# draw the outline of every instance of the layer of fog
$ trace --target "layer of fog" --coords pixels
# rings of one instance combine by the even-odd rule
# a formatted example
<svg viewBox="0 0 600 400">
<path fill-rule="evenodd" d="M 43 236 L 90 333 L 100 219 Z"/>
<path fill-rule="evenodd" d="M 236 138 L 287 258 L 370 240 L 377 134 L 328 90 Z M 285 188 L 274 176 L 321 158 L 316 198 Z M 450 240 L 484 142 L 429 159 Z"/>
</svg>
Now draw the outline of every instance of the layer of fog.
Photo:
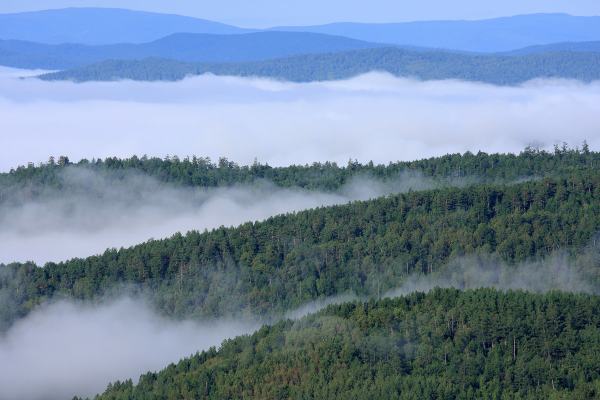
<svg viewBox="0 0 600 400">
<path fill-rule="evenodd" d="M 94 307 L 63 302 L 39 308 L 27 317 L 17 322 L 0 340 L 0 398 L 7 400 L 66 399 L 78 395 L 91 396 L 104 390 L 107 384 L 116 380 L 137 379 L 142 373 L 159 370 L 184 357 L 213 346 L 219 346 L 224 339 L 251 332 L 259 326 L 254 322 L 228 321 L 195 322 L 189 321 L 171 321 L 157 315 L 141 301 L 126 298 L 114 302 Z"/>
<path fill-rule="evenodd" d="M 258 79 L 208 76 L 193 77 L 179 82 L 115 82 L 95 83 L 45 82 L 34 79 L 17 79 L 15 70 L 1 69 L 0 75 L 0 170 L 7 170 L 17 165 L 48 160 L 49 155 L 66 155 L 73 159 L 112 156 L 150 155 L 163 156 L 168 154 L 209 156 L 213 159 L 224 156 L 242 163 L 250 163 L 255 159 L 275 165 L 321 161 L 347 162 L 348 158 L 386 163 L 393 160 L 406 160 L 463 151 L 518 152 L 531 143 L 548 148 L 559 142 L 578 144 L 587 139 L 593 149 L 600 148 L 599 125 L 600 83 L 584 84 L 572 81 L 533 81 L 518 87 L 498 87 L 490 85 L 452 81 L 421 82 L 374 73 L 343 81 L 297 84 Z"/>
<path fill-rule="evenodd" d="M 38 264 L 97 254 L 108 248 L 118 248 L 137 244 L 152 238 L 161 239 L 179 232 L 217 228 L 221 226 L 234 226 L 249 221 L 262 220 L 274 215 L 312 208 L 377 197 L 387 194 L 434 187 L 438 183 L 414 173 L 403 173 L 386 183 L 358 176 L 335 192 L 322 192 L 278 187 L 264 180 L 252 185 L 205 189 L 189 188 L 162 183 L 146 175 L 130 173 L 117 177 L 82 167 L 68 167 L 58 175 L 62 190 L 37 187 L 11 190 L 3 188 L 6 196 L 0 204 L 0 262 L 34 261 Z M 32 191 L 40 192 L 35 196 L 31 196 Z"/>
</svg>

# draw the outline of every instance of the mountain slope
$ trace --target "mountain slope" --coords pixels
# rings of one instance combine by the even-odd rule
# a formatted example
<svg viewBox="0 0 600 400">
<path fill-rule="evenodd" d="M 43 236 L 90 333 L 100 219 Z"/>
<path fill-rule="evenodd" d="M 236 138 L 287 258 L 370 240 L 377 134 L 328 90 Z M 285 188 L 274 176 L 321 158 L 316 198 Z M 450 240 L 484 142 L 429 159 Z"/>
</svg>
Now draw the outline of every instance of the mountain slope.
<svg viewBox="0 0 600 400">
<path fill-rule="evenodd" d="M 436 290 L 428 294 L 415 294 L 405 297 L 364 304 L 356 303 L 334 306 L 297 322 L 287 321 L 264 327 L 254 334 L 226 341 L 219 350 L 212 349 L 171 365 L 159 373 L 146 373 L 135 386 L 131 381 L 112 383 L 98 400 L 137 399 L 288 399 L 490 399 L 494 398 L 535 399 L 594 399 L 600 394 L 599 353 L 600 297 L 557 293 L 537 295 L 520 292 L 502 293 L 484 288 L 474 291 Z"/>
<path fill-rule="evenodd" d="M 111 60 L 75 69 L 42 75 L 42 80 L 104 81 L 127 79 L 147 81 L 163 80 L 170 81 L 183 79 L 187 76 L 211 73 L 218 75 L 253 76 L 300 82 L 304 82 L 345 79 L 373 71 L 387 72 L 397 76 L 427 80 L 457 79 L 503 85 L 515 85 L 537 78 L 560 78 L 580 80 L 586 82 L 600 79 L 600 53 L 589 52 L 581 53 L 570 52 L 533 54 L 520 56 L 498 55 L 473 55 L 453 53 L 442 51 L 413 51 L 395 48 L 375 48 L 345 52 L 304 55 L 271 60 L 243 63 L 184 63 L 168 59 L 122 60 Z"/>
<path fill-rule="evenodd" d="M 217 34 L 230 34 L 247 32 L 248 30 L 210 21 L 181 16 L 119 9 L 101 8 L 69 8 L 52 10 L 7 14 L 0 14 L 0 39 L 10 39 L 52 44 L 73 43 L 96 45 L 103 44 L 126 43 L 140 43 L 152 41 L 179 32 Z"/>
<path fill-rule="evenodd" d="M 302 54 L 317 54 L 378 47 L 382 45 L 329 35 L 298 32 L 260 32 L 256 33 L 223 35 L 179 33 L 152 42 L 141 44 L 120 44 L 97 46 L 74 44 L 51 45 L 11 40 L 0 41 L 0 65 L 21 68 L 59 69 L 70 68 L 112 59 L 136 60 L 150 57 L 165 58 L 185 62 L 243 62 L 285 57 Z"/>
<path fill-rule="evenodd" d="M 583 254 L 582 250 L 600 229 L 600 176 L 582 153 L 579 166 L 565 176 L 558 176 L 512 185 L 477 185 L 460 188 L 443 187 L 439 189 L 401 194 L 373 200 L 273 217 L 265 221 L 200 233 L 177 234 L 169 239 L 151 241 L 126 249 L 111 249 L 101 255 L 38 267 L 32 264 L 14 264 L 0 267 L 0 294 L 6 301 L 0 311 L 0 327 L 5 327 L 44 301 L 61 297 L 94 300 L 124 285 L 142 290 L 149 294 L 157 307 L 172 316 L 218 316 L 247 313 L 267 316 L 292 309 L 314 299 L 341 294 L 350 290 L 361 295 L 371 295 L 398 287 L 410 273 L 429 274 L 447 268 L 461 275 L 460 263 L 453 265 L 452 261 L 465 256 L 480 254 L 512 264 L 542 257 L 558 249 Z M 597 288 L 599 278 L 597 265 L 589 261 L 596 260 L 598 248 L 593 248 L 594 255 L 578 264 L 585 279 Z M 464 284 L 474 278 L 467 275 L 458 279 Z M 535 153 L 524 157 L 535 164 Z"/>
<path fill-rule="evenodd" d="M 500 52 L 513 50 L 529 46 L 562 42 L 572 42 L 600 40 L 600 17 L 581 17 L 562 14 L 534 14 L 475 21 L 429 21 L 402 23 L 376 24 L 346 23 L 338 23 L 316 26 L 282 27 L 272 28 L 276 30 L 314 32 L 344 36 L 367 41 L 424 47 L 476 52 Z"/>
</svg>

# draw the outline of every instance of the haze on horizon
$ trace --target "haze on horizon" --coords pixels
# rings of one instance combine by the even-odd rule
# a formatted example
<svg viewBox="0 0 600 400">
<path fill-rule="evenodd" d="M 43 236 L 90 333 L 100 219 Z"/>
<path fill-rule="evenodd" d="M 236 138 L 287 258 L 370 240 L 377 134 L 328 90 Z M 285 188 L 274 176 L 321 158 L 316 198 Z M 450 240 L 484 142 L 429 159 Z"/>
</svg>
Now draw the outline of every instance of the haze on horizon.
<svg viewBox="0 0 600 400">
<path fill-rule="evenodd" d="M 471 0 L 459 0 L 452 2 L 437 0 L 426 0 L 419 2 L 399 2 L 391 0 L 375 0 L 368 2 L 333 0 L 325 3 L 314 0 L 309 0 L 302 2 L 280 2 L 273 0 L 259 0 L 251 2 L 240 0 L 225 0 L 217 2 L 198 2 L 190 0 L 178 0 L 167 2 L 160 0 L 4 0 L 0 5 L 0 13 L 10 13 L 71 7 L 97 7 L 120 8 L 152 12 L 177 14 L 206 19 L 245 27 L 260 28 L 282 25 L 308 25 L 338 22 L 363 22 L 367 23 L 400 22 L 427 20 L 471 20 L 537 13 L 565 13 L 584 16 L 600 15 L 600 2 L 593 0 L 559 0 L 551 2 L 544 0 L 533 0 L 526 2 L 510 0 L 493 4 Z"/>
</svg>

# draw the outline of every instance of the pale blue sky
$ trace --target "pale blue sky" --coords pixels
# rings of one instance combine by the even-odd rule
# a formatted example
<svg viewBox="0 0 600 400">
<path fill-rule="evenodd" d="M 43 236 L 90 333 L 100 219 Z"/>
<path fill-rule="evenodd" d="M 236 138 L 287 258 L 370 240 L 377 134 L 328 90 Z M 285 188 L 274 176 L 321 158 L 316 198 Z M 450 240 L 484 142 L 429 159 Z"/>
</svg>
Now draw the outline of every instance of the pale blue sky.
<svg viewBox="0 0 600 400">
<path fill-rule="evenodd" d="M 475 19 L 528 13 L 547 12 L 560 12 L 578 15 L 600 15 L 600 0 L 495 0 L 491 1 L 471 0 L 415 0 L 411 1 L 395 0 L 208 0 L 0 0 L 0 13 L 67 7 L 113 7 L 182 14 L 250 27 L 260 27 L 278 25 L 291 25 L 314 24 L 341 21 L 376 22 L 397 22 L 415 20 L 444 19 Z"/>
</svg>

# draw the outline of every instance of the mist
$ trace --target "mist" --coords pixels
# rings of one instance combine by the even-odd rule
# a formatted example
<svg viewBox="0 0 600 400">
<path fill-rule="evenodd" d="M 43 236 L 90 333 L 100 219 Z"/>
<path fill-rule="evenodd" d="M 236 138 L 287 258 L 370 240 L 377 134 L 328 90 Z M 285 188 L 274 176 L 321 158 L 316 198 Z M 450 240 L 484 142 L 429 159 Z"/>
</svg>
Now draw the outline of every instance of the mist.
<svg viewBox="0 0 600 400">
<path fill-rule="evenodd" d="M 223 226 L 236 226 L 244 222 L 263 220 L 271 216 L 290 212 L 372 198 L 388 194 L 436 187 L 442 184 L 416 173 L 404 173 L 391 180 L 384 182 L 358 176 L 334 192 L 322 192 L 279 187 L 267 181 L 260 181 L 254 184 L 217 188 L 193 188 L 164 183 L 141 173 L 129 172 L 122 176 L 81 167 L 71 166 L 61 171 L 59 176 L 60 190 L 46 187 L 4 188 L 5 197 L 0 206 L 0 263 L 33 261 L 40 265 L 50 261 L 56 262 L 76 257 L 84 257 L 100 253 L 106 249 L 126 247 L 152 239 L 162 239 L 178 232 L 211 229 Z M 460 184 L 464 181 L 458 181 L 451 184 Z M 39 192 L 32 197 L 31 192 Z"/>
<path fill-rule="evenodd" d="M 265 322 L 273 323 L 277 320 L 241 319 L 220 319 L 207 321 L 185 320 L 173 320 L 158 314 L 142 298 L 123 297 L 110 301 L 105 300 L 97 304 L 61 301 L 38 307 L 30 314 L 14 323 L 5 334 L 0 337 L 0 398 L 4 400 L 50 400 L 67 399 L 77 396 L 91 397 L 104 391 L 109 383 L 131 379 L 136 382 L 141 374 L 151 371 L 158 371 L 184 358 L 214 346 L 218 349 L 223 341 L 240 335 L 253 333 Z M 297 320 L 311 313 L 315 313 L 329 305 L 357 300 L 356 296 L 348 294 L 312 302 L 291 311 L 284 317 Z"/>
<path fill-rule="evenodd" d="M 455 288 L 463 290 L 488 287 L 503 290 L 523 290 L 540 293 L 556 290 L 560 291 L 593 294 L 600 294 L 597 277 L 590 276 L 591 266 L 598 264 L 598 248 L 588 247 L 576 258 L 570 257 L 566 254 L 559 252 L 537 261 L 509 265 L 491 256 L 472 256 L 459 258 L 450 262 L 439 271 L 430 275 L 416 274 L 411 275 L 397 288 L 386 293 L 383 297 L 395 297 L 404 295 L 414 292 L 427 292 L 435 288 Z"/>
<path fill-rule="evenodd" d="M 171 321 L 154 313 L 143 301 L 124 298 L 116 301 L 93 307 L 89 305 L 61 302 L 39 308 L 24 319 L 18 320 L 5 335 L 0 337 L 0 397 L 6 400 L 68 399 L 76 395 L 92 396 L 104 390 L 109 382 L 131 378 L 135 380 L 143 373 L 162 369 L 170 363 L 213 346 L 219 346 L 224 339 L 251 332 L 259 326 L 256 322 L 230 321 L 209 321 L 205 322 Z"/>
<path fill-rule="evenodd" d="M 505 87 L 456 81 L 437 81 L 423 82 L 373 72 L 349 80 L 300 84 L 253 78 L 217 77 L 210 75 L 189 78 L 179 82 L 97 82 L 77 84 L 70 82 L 45 82 L 33 78 L 21 79 L 16 77 L 32 73 L 0 69 L 0 171 L 31 162 L 46 161 L 50 155 L 66 155 L 73 159 L 113 156 L 126 157 L 145 154 L 162 157 L 166 155 L 227 157 L 243 164 L 252 163 L 254 159 L 274 166 L 329 161 L 345 163 L 350 159 L 383 163 L 399 160 L 408 160 L 464 151 L 517 152 L 532 144 L 546 149 L 564 141 L 576 146 L 587 139 L 591 149 L 600 149 L 599 125 L 600 83 L 585 84 L 573 81 L 547 80 L 532 81 L 517 87 Z"/>
</svg>

